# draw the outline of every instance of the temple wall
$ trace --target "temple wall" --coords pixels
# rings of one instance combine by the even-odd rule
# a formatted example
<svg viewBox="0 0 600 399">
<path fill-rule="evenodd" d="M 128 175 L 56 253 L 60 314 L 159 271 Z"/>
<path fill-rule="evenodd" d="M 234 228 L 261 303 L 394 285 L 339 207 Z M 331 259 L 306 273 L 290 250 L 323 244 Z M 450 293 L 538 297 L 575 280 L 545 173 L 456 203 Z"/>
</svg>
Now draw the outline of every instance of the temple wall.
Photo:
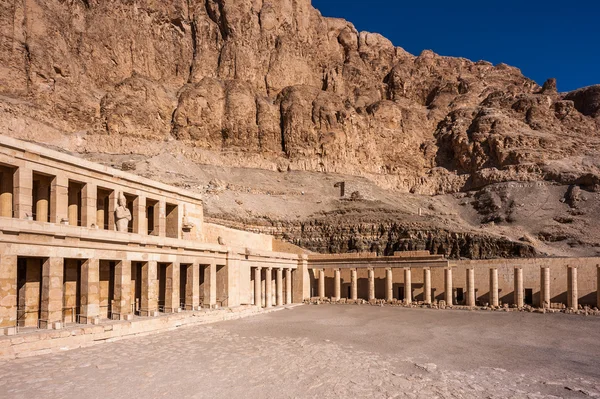
<svg viewBox="0 0 600 399">
<path fill-rule="evenodd" d="M 204 228 L 203 233 L 205 243 L 218 244 L 219 237 L 221 237 L 223 244 L 229 246 L 244 247 L 269 251 L 273 251 L 273 239 L 271 235 L 258 234 L 234 229 L 210 223 L 204 223 Z"/>
</svg>

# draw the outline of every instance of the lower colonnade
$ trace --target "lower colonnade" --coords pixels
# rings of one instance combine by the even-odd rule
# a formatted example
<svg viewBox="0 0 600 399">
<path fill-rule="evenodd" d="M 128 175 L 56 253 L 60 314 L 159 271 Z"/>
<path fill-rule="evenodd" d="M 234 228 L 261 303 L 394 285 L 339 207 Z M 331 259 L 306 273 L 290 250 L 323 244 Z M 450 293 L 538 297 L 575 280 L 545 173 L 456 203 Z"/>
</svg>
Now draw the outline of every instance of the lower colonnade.
<svg viewBox="0 0 600 399">
<path fill-rule="evenodd" d="M 425 304 L 442 301 L 447 306 L 457 305 L 498 307 L 504 305 L 511 305 L 521 309 L 526 305 L 547 308 L 565 306 L 570 309 L 580 309 L 580 299 L 578 287 L 578 267 L 569 265 L 563 267 L 558 274 L 564 277 L 564 282 L 553 276 L 551 268 L 543 265 L 538 267 L 537 281 L 525 280 L 523 266 L 514 266 L 512 280 L 513 288 L 512 293 L 501 298 L 498 267 L 486 268 L 489 278 L 481 285 L 476 280 L 476 266 L 466 267 L 464 277 L 457 276 L 452 266 L 438 267 L 436 271 L 443 271 L 443 280 L 436 285 L 432 284 L 432 272 L 435 267 L 402 267 L 398 268 L 386 267 L 369 267 L 357 268 L 349 264 L 344 268 L 311 268 L 312 279 L 311 288 L 311 297 L 323 299 L 327 298 L 334 302 L 344 300 L 387 301 L 385 302 L 400 301 L 408 305 L 416 301 Z M 596 265 L 595 270 L 596 293 L 593 300 L 587 299 L 586 304 L 600 307 L 600 265 Z M 360 290 L 358 274 L 362 271 L 366 276 L 364 287 Z M 560 291 L 553 299 L 551 294 L 553 284 L 559 286 L 553 291 Z M 434 286 L 443 287 L 443 291 L 438 295 Z M 419 282 L 414 284 L 414 274 L 420 275 Z M 535 293 L 533 288 L 526 288 L 534 285 L 540 289 Z M 486 284 L 487 292 L 478 288 Z M 398 269 L 402 278 L 395 278 Z M 342 279 L 342 274 L 346 270 L 346 280 Z M 477 268 L 481 275 L 483 267 Z M 378 270 L 380 278 L 375 277 Z M 330 285 L 326 280 L 332 280 Z M 560 292 L 566 287 L 566 292 Z"/>
<path fill-rule="evenodd" d="M 3 296 L 0 311 L 5 320 L 3 327 L 7 336 L 33 329 L 60 329 L 69 324 L 99 324 L 104 320 L 131 320 L 135 317 L 155 317 L 161 314 L 244 305 L 253 305 L 266 308 L 291 304 L 293 268 L 281 266 L 255 267 L 244 265 L 245 259 L 230 251 L 220 259 L 166 256 L 156 260 L 142 260 L 148 255 L 124 260 L 114 260 L 110 258 L 40 257 L 1 254 L 0 259 L 0 292 Z M 251 268 L 254 272 L 254 288 L 250 287 L 250 272 Z M 248 280 L 239 276 L 248 269 Z"/>
</svg>

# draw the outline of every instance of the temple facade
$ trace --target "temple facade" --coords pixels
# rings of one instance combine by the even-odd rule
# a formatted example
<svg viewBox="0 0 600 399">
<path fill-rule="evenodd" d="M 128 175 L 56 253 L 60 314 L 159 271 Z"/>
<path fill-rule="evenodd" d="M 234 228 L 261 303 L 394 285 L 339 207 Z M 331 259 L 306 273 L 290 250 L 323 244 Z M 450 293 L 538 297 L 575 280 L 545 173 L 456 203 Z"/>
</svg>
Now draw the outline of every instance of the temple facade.
<svg viewBox="0 0 600 399">
<path fill-rule="evenodd" d="M 92 341 L 163 328 L 165 324 L 147 322 L 172 315 L 168 320 L 178 326 L 186 318 L 205 317 L 212 312 L 228 317 L 222 310 L 269 309 L 302 302 L 315 297 L 338 301 L 375 301 L 431 304 L 442 301 L 448 306 L 461 305 L 564 307 L 599 306 L 600 258 L 556 258 L 477 261 L 452 261 L 425 251 L 401 252 L 384 258 L 373 253 L 332 255 L 313 254 L 265 235 L 236 230 L 204 221 L 202 201 L 197 194 L 22 141 L 0 135 L 0 357 L 13 357 L 31 350 L 19 340 L 5 341 L 24 334 L 34 337 L 49 331 L 66 330 L 92 325 L 99 330 L 76 330 L 96 335 Z M 50 350 L 55 346 L 49 342 L 35 346 L 39 350 Z M 51 336 L 63 340 L 76 340 L 68 334 Z"/>
</svg>

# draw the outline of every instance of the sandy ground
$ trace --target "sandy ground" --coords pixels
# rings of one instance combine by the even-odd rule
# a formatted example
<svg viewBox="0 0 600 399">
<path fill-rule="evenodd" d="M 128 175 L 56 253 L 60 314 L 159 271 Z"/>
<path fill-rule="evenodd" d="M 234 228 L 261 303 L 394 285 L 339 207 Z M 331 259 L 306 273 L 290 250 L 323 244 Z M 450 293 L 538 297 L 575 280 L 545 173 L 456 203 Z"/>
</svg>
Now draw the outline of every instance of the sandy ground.
<svg viewBox="0 0 600 399">
<path fill-rule="evenodd" d="M 5 398 L 243 398 L 395 398 L 487 398 L 600 397 L 600 318 L 578 316 L 519 313 L 493 313 L 362 306 L 323 305 L 304 306 L 251 318 L 199 327 L 191 327 L 157 335 L 131 339 L 63 353 L 0 363 L 0 397 Z"/>
</svg>

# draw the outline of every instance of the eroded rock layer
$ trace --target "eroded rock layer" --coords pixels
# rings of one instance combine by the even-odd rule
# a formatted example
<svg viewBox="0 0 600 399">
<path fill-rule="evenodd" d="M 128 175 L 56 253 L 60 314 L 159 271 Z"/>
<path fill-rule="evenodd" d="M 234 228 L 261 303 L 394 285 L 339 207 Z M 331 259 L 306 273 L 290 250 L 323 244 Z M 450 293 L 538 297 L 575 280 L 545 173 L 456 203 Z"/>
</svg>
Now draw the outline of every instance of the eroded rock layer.
<svg viewBox="0 0 600 399">
<path fill-rule="evenodd" d="M 135 0 L 0 0 L 0 127 L 2 133 L 82 154 L 130 154 L 150 158 L 166 153 L 199 164 L 284 171 L 327 172 L 366 177 L 382 188 L 400 192 L 433 195 L 473 190 L 508 181 L 549 181 L 593 191 L 600 190 L 600 85 L 565 93 L 557 93 L 555 80 L 550 79 L 541 87 L 521 74 L 517 68 L 437 55 L 430 51 L 413 56 L 380 35 L 358 31 L 346 20 L 322 17 L 308 0 Z M 436 233 L 448 248 L 455 246 L 449 231 Z M 460 254 L 482 252 L 470 244 L 461 244 Z M 519 255 L 520 249 L 497 250 L 497 254 Z M 385 246 L 394 246 L 392 239 Z"/>
</svg>

